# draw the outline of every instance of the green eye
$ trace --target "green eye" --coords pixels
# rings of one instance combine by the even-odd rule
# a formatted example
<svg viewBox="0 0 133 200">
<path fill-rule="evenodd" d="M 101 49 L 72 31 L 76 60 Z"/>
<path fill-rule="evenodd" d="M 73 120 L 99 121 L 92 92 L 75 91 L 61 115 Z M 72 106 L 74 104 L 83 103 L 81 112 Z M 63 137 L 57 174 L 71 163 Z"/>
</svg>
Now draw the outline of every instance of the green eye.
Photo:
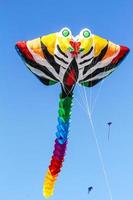
<svg viewBox="0 0 133 200">
<path fill-rule="evenodd" d="M 70 34 L 69 30 L 65 29 L 62 31 L 62 34 L 64 37 L 68 37 Z"/>
<path fill-rule="evenodd" d="M 87 38 L 90 36 L 90 32 L 87 30 L 86 29 L 83 33 L 83 35 L 86 39 Z"/>
</svg>

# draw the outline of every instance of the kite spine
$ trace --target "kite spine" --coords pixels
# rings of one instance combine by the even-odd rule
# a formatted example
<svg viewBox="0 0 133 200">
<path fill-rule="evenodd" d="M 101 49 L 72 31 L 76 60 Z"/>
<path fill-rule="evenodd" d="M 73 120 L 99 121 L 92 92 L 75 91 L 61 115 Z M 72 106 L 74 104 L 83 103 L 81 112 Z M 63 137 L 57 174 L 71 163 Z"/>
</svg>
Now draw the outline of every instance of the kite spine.
<svg viewBox="0 0 133 200">
<path fill-rule="evenodd" d="M 71 115 L 72 101 L 73 97 L 71 96 L 73 95 L 64 97 L 63 96 L 61 93 L 59 103 L 58 118 L 58 122 L 56 136 L 53 154 L 51 160 L 50 164 L 47 171 L 44 181 L 43 190 L 43 194 L 45 198 L 48 198 L 53 195 L 55 183 L 59 172 L 60 172 L 64 159 L 65 154 L 66 150 L 68 136 L 70 120 Z"/>
</svg>

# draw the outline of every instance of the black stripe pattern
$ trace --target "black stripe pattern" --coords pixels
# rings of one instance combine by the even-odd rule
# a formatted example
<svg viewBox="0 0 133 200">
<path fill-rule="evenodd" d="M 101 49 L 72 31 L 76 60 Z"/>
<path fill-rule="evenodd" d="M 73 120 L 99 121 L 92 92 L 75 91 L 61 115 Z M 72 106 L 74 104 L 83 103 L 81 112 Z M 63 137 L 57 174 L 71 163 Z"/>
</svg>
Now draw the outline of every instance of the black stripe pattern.
<svg viewBox="0 0 133 200">
<path fill-rule="evenodd" d="M 60 67 L 59 63 L 58 65 L 57 63 L 54 58 L 55 57 L 51 55 L 47 49 L 47 48 L 41 41 L 41 46 L 44 56 L 48 62 L 55 70 L 59 75 Z"/>
<path fill-rule="evenodd" d="M 98 56 L 94 58 L 90 64 L 84 67 L 83 75 L 85 75 L 87 71 L 94 67 L 98 62 L 102 60 L 102 59 L 105 55 L 107 51 L 108 47 L 108 45 L 106 45 L 102 50 Z"/>
<path fill-rule="evenodd" d="M 58 44 L 57 45 L 57 49 L 64 57 L 68 58 L 68 56 L 63 52 Z"/>
<path fill-rule="evenodd" d="M 47 67 L 38 63 L 36 63 L 36 62 L 29 59 L 22 53 L 20 49 L 17 49 L 18 52 L 23 59 L 25 63 L 26 63 L 30 66 L 40 71 L 49 77 L 49 78 L 54 80 L 58 82 L 59 80 L 53 75 L 54 74 L 50 72 Z M 48 82 L 46 78 L 42 77 L 41 77 L 36 74 L 35 74 L 40 80 L 43 79 L 42 82 L 45 82 L 45 79 L 46 79 L 46 85 Z M 29 68 L 32 73 L 33 73 L 31 69 L 29 67 L 28 70 Z"/>
</svg>

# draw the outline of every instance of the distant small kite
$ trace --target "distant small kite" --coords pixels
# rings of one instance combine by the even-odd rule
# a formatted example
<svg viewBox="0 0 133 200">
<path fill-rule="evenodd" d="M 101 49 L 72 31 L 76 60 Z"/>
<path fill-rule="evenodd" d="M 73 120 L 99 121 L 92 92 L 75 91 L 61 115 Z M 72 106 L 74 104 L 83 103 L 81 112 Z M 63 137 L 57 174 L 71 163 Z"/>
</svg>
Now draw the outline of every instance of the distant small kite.
<svg viewBox="0 0 133 200">
<path fill-rule="evenodd" d="M 112 122 L 109 122 L 107 123 L 108 127 L 108 141 L 110 138 L 110 133 Z"/>
<path fill-rule="evenodd" d="M 93 187 L 91 185 L 88 189 L 88 195 L 93 189 Z"/>
</svg>

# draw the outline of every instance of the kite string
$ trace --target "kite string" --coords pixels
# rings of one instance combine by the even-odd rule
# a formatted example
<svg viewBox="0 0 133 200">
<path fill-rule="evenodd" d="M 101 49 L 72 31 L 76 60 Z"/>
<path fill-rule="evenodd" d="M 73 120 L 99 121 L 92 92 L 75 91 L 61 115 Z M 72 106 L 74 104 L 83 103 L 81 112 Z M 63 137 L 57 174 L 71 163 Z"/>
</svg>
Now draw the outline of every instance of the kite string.
<svg viewBox="0 0 133 200">
<path fill-rule="evenodd" d="M 92 112 L 94 111 L 95 105 L 100 94 L 101 88 L 102 90 L 103 81 L 102 81 L 97 95 L 96 96 L 93 107 L 92 106 L 92 111 L 91 113 L 90 109 L 86 93 L 85 87 L 83 87 L 84 89 L 84 95 L 86 100 L 86 104 L 84 103 L 80 89 L 79 90 L 80 95 L 84 105 L 86 106 L 87 110 L 87 112 L 86 111 L 79 101 L 78 100 L 77 98 L 76 100 L 82 108 L 83 109 L 87 114 L 91 125 L 93 135 L 93 139 L 94 138 L 98 153 L 99 159 L 101 163 L 102 168 L 104 176 L 105 182 L 108 192 L 110 200 L 114 199 L 112 197 L 112 193 L 108 177 L 107 172 L 105 167 L 103 158 L 102 154 L 98 141 L 96 134 L 95 128 L 94 125 L 92 118 Z M 92 93 L 90 94 L 91 98 L 90 96 L 90 101 L 92 100 L 91 97 L 92 97 Z M 92 103 L 91 101 L 90 103 Z M 78 84 L 79 86 L 79 83 Z"/>
<path fill-rule="evenodd" d="M 107 172 L 105 167 L 103 158 L 102 154 L 98 141 L 96 134 L 95 128 L 94 125 L 92 118 L 92 114 L 94 111 L 94 109 L 96 105 L 97 100 L 100 94 L 104 80 L 102 80 L 101 83 L 99 90 L 94 100 L 94 103 L 92 107 L 92 109 L 91 111 L 89 105 L 86 92 L 85 87 L 83 87 L 84 89 L 84 94 L 86 101 L 86 105 L 85 103 L 83 100 L 83 98 L 82 94 L 80 90 L 80 85 L 81 84 L 77 83 L 79 86 L 79 93 L 82 101 L 84 105 L 85 106 L 86 106 L 87 110 L 87 111 L 83 109 L 84 108 L 78 100 L 77 98 L 76 100 L 80 105 L 85 112 L 88 115 L 92 130 L 93 135 L 93 139 L 94 138 L 98 153 L 100 162 L 101 162 L 101 164 L 104 176 L 105 182 L 108 192 L 110 199 L 110 200 L 114 199 L 112 197 L 112 193 L 108 177 Z M 92 92 L 90 95 L 91 96 L 90 99 L 90 103 L 93 103 L 91 102 L 92 98 L 91 100 L 92 96 Z"/>
<path fill-rule="evenodd" d="M 96 106 L 97 101 L 100 95 L 102 89 L 103 83 L 105 80 L 103 79 L 100 84 L 100 86 L 97 93 L 93 99 L 92 98 L 92 88 L 91 90 L 92 86 L 89 91 L 90 91 L 89 95 L 90 99 L 89 97 L 89 102 L 91 105 L 91 109 L 90 110 L 91 114 L 93 114 Z M 84 112 L 87 113 L 86 108 L 85 110 L 86 105 L 84 100 L 84 96 L 82 95 L 82 91 L 84 91 L 80 88 L 82 87 L 86 87 L 85 86 L 81 86 L 77 81 L 77 87 L 78 85 L 77 89 L 78 87 L 78 92 L 82 102 L 82 105 L 80 102 L 78 99 L 78 98 L 75 97 L 75 99 L 79 104 Z"/>
<path fill-rule="evenodd" d="M 96 105 L 96 104 L 100 95 L 103 85 L 103 84 L 105 80 L 103 79 L 100 84 L 98 91 L 95 97 L 94 102 L 92 106 L 91 112 L 93 115 Z"/>
<path fill-rule="evenodd" d="M 74 97 L 76 98 L 74 98 L 80 106 L 82 110 L 86 113 L 86 111 L 85 106 L 83 106 L 78 99 L 79 98 Z M 80 91 L 79 92 L 80 96 L 83 103 L 85 105 L 83 99 L 83 98 Z M 67 88 L 65 89 L 68 91 L 69 91 Z M 73 78 L 73 80 L 74 80 L 74 79 Z"/>
<path fill-rule="evenodd" d="M 85 102 L 84 102 L 84 96 L 82 95 L 82 90 L 81 87 L 83 87 L 83 86 L 81 86 L 79 83 L 77 83 L 77 89 L 78 89 L 78 93 L 80 94 L 78 96 L 80 96 L 82 102 L 82 104 L 81 104 L 84 109 L 84 110 L 86 112 L 85 106 L 86 106 Z M 83 104 L 83 105 L 82 104 Z"/>
<path fill-rule="evenodd" d="M 75 99 L 81 107 L 84 112 L 86 113 L 85 104 L 83 99 L 82 92 L 81 92 L 79 88 L 82 86 L 77 82 L 77 83 L 79 86 L 80 87 L 76 87 L 79 89 L 79 93 L 83 104 L 84 104 L 84 106 L 82 105 L 78 99 L 78 98 L 75 97 Z M 75 80 L 71 74 L 70 77 L 71 77 L 74 82 Z M 68 92 L 68 96 L 70 93 L 70 91 L 66 88 L 65 88 Z M 75 78 L 78 79 L 78 77 Z"/>
<path fill-rule="evenodd" d="M 93 121 L 89 106 L 87 97 L 85 88 L 84 87 L 84 92 L 86 103 L 87 113 L 90 123 L 92 130 L 93 138 L 94 138 L 98 153 L 99 158 L 102 168 L 104 176 L 105 182 L 108 192 L 110 200 L 114 199 L 112 197 L 112 193 L 108 177 L 107 172 L 105 167 L 103 158 L 99 143 L 98 142 L 97 135 L 96 137 L 96 132 Z"/>
</svg>

